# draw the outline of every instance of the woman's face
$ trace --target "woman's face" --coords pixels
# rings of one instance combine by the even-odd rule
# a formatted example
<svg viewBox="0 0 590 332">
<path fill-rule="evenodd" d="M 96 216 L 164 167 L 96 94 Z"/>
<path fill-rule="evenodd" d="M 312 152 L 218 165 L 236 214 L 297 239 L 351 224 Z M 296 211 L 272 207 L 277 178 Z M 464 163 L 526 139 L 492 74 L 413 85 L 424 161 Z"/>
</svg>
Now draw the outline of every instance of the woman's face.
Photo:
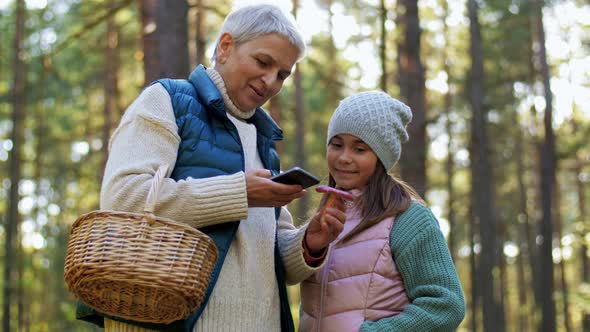
<svg viewBox="0 0 590 332">
<path fill-rule="evenodd" d="M 280 91 L 286 78 L 290 75 L 291 71 L 297 60 L 299 50 L 285 38 L 277 34 L 269 34 L 241 44 L 237 45 L 230 33 L 225 33 L 221 36 L 217 51 L 215 68 L 224 80 L 228 94 L 237 108 L 243 111 L 248 111 L 261 106 Z"/>
<path fill-rule="evenodd" d="M 340 134 L 333 137 L 330 141 L 327 148 L 327 159 L 329 171 L 336 183 L 337 187 L 347 190 L 358 189 L 364 188 L 375 171 L 377 166 L 378 158 L 369 146 L 356 136 L 345 134 Z"/>
</svg>

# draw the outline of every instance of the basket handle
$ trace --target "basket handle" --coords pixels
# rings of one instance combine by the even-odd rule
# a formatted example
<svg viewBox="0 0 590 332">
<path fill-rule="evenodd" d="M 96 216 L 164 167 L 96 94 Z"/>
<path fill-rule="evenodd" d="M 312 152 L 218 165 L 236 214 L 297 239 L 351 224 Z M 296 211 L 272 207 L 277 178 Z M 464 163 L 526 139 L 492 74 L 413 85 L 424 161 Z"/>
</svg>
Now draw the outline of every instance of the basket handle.
<svg viewBox="0 0 590 332">
<path fill-rule="evenodd" d="M 154 176 L 152 182 L 146 201 L 144 211 L 148 220 L 152 224 L 155 219 L 154 210 L 155 212 L 155 205 L 157 204 L 159 191 L 165 177 L 166 173 L 168 169 L 168 165 L 163 165 L 159 167 Z"/>
</svg>

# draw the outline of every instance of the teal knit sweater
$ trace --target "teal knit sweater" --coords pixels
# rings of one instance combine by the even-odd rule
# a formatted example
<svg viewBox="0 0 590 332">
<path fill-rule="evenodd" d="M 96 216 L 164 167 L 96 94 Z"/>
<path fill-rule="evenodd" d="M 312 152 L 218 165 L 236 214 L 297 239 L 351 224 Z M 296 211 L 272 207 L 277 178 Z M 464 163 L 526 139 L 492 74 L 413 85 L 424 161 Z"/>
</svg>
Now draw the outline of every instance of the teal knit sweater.
<svg viewBox="0 0 590 332">
<path fill-rule="evenodd" d="M 407 293 L 411 302 L 401 314 L 376 321 L 367 321 L 362 324 L 360 331 L 366 332 L 405 331 L 455 331 L 465 316 L 465 305 L 462 288 L 457 273 L 447 246 L 436 219 L 429 209 L 417 203 L 413 203 L 409 209 L 399 216 L 396 220 L 390 236 L 391 249 L 396 266 L 402 276 Z"/>
</svg>

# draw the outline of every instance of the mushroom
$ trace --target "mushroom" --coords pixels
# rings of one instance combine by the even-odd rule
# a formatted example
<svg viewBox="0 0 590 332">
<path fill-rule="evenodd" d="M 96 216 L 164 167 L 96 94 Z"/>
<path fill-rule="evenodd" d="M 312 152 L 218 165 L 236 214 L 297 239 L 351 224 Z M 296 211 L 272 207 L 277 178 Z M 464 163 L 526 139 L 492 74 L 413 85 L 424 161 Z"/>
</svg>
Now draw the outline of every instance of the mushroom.
<svg viewBox="0 0 590 332">
<path fill-rule="evenodd" d="M 345 191 L 341 190 L 325 185 L 320 186 L 316 187 L 316 191 L 318 192 L 327 194 L 328 196 L 325 204 L 321 211 L 320 217 L 320 221 L 323 225 L 325 223 L 325 219 L 326 209 L 330 207 L 334 207 L 337 198 L 339 198 L 344 200 L 353 201 L 354 199 L 353 195 Z"/>
</svg>

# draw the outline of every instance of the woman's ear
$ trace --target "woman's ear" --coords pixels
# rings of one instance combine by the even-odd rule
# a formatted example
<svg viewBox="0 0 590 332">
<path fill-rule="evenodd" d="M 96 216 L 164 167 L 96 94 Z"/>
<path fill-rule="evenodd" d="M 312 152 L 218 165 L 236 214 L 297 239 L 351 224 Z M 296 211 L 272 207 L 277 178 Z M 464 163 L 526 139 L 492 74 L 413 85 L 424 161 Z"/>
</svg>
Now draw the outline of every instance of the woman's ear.
<svg viewBox="0 0 590 332">
<path fill-rule="evenodd" d="M 233 50 L 235 42 L 234 41 L 233 37 L 230 33 L 226 32 L 220 36 L 219 43 L 217 47 L 217 51 L 216 57 L 218 61 L 222 64 L 224 64 L 230 55 Z"/>
</svg>

